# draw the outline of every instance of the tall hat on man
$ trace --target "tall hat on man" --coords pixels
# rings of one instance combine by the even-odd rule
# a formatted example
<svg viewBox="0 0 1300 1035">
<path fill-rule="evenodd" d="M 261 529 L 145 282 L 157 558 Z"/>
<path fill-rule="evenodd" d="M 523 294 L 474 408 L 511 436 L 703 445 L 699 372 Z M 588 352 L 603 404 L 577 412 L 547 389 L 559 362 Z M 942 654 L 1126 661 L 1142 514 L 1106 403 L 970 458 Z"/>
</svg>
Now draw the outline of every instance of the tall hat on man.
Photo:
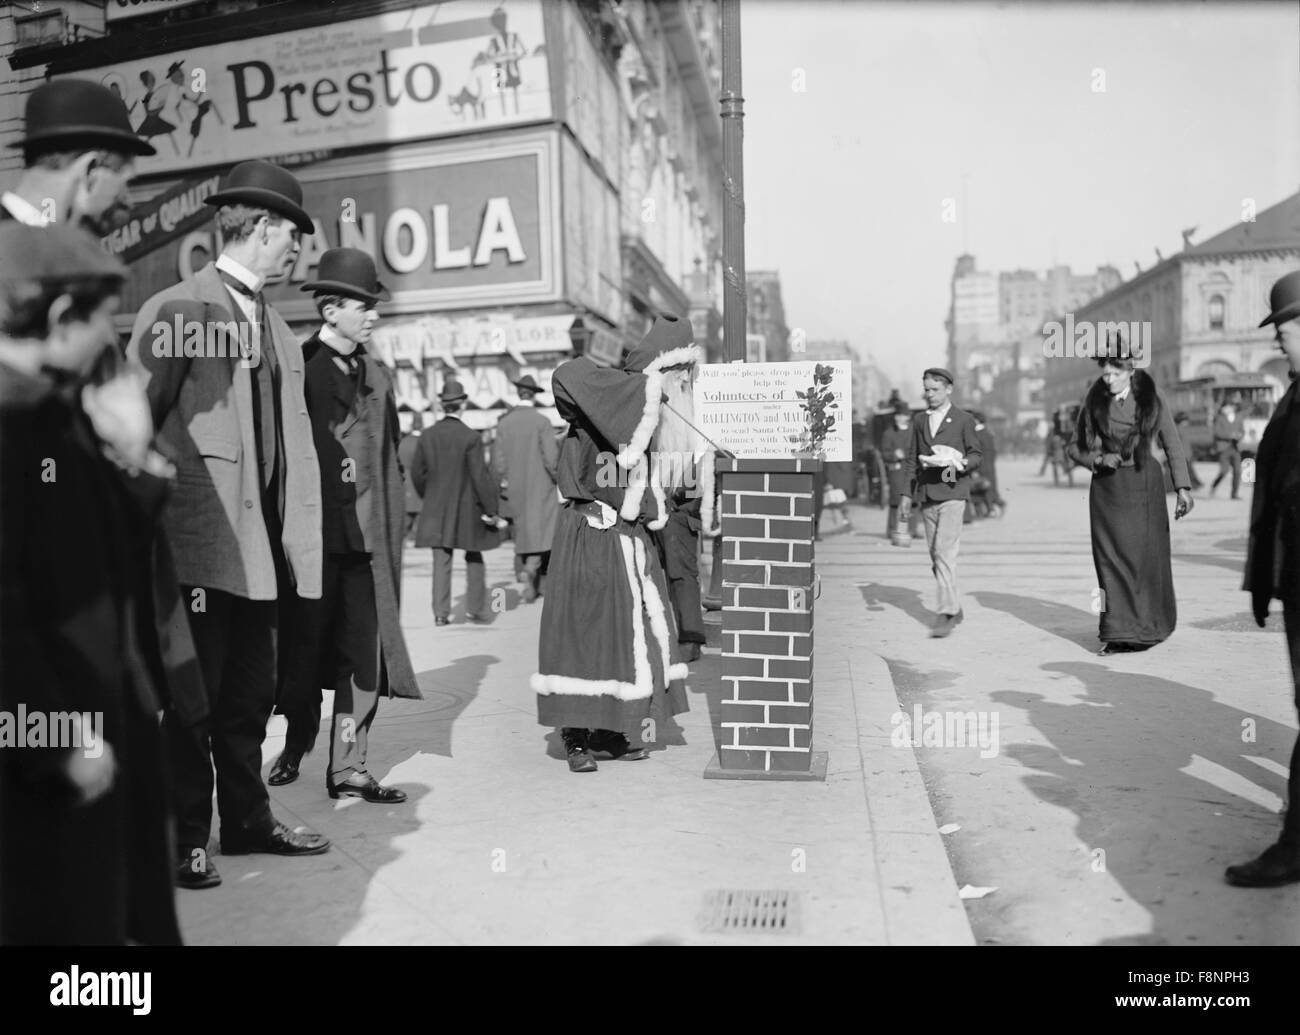
<svg viewBox="0 0 1300 1035">
<path fill-rule="evenodd" d="M 386 288 L 377 278 L 376 266 L 372 257 L 360 249 L 341 247 L 326 251 L 321 257 L 317 270 L 317 278 L 302 285 L 301 291 L 337 295 L 357 299 L 370 304 L 388 300 L 390 296 Z"/>
<path fill-rule="evenodd" d="M 1287 274 L 1275 282 L 1270 293 L 1270 312 L 1258 326 L 1262 327 L 1272 324 L 1280 325 L 1300 316 L 1300 271 Z"/>
<path fill-rule="evenodd" d="M 41 84 L 28 96 L 25 108 L 25 135 L 9 147 L 22 147 L 27 157 L 57 151 L 71 151 L 79 149 L 102 149 L 139 156 L 154 156 L 157 150 L 133 131 L 127 110 L 120 97 L 107 87 L 89 80 L 61 79 Z"/>
<path fill-rule="evenodd" d="M 303 194 L 301 184 L 293 174 L 278 165 L 261 160 L 251 160 L 239 164 L 232 169 L 222 190 L 207 197 L 204 203 L 216 207 L 241 204 L 264 208 L 290 219 L 303 234 L 314 234 L 314 227 L 310 218 L 302 207 Z"/>
<path fill-rule="evenodd" d="M 623 362 L 623 369 L 634 372 L 643 372 L 656 361 L 661 368 L 702 361 L 701 351 L 694 343 L 693 330 L 689 321 L 667 314 L 659 315 L 641 342 L 628 353 Z"/>
</svg>

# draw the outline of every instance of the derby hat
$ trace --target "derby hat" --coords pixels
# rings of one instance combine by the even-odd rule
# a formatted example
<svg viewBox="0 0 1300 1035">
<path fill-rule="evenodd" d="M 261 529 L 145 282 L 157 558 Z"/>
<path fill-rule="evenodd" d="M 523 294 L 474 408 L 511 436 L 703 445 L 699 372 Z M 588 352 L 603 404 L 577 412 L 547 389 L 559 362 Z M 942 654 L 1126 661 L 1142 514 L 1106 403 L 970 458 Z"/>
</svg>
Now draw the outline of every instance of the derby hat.
<svg viewBox="0 0 1300 1035">
<path fill-rule="evenodd" d="M 526 391 L 536 394 L 541 393 L 543 390 L 531 375 L 526 375 L 522 378 L 511 383 L 522 392 Z"/>
<path fill-rule="evenodd" d="M 907 402 L 900 398 L 895 400 L 893 404 L 893 413 L 911 416 L 911 410 Z"/>
<path fill-rule="evenodd" d="M 25 136 L 9 147 L 22 147 L 28 155 L 64 150 L 100 148 L 140 156 L 155 156 L 156 149 L 132 130 L 127 109 L 118 95 L 102 84 L 80 79 L 62 79 L 41 84 L 28 96 L 25 108 Z"/>
<path fill-rule="evenodd" d="M 58 281 L 97 277 L 127 278 L 128 268 L 100 246 L 99 242 L 83 231 L 64 224 L 53 224 L 43 227 L 31 226 L 15 221 L 0 222 L 0 281 Z"/>
<path fill-rule="evenodd" d="M 342 247 L 328 250 L 321 257 L 317 270 L 317 279 L 303 284 L 300 290 L 318 293 L 335 294 L 358 299 L 370 303 L 389 300 L 390 294 L 377 278 L 376 266 L 372 257 L 360 249 Z"/>
<path fill-rule="evenodd" d="M 236 165 L 230 172 L 223 190 L 205 198 L 205 204 L 216 206 L 243 204 L 264 208 L 291 219 L 303 234 L 314 234 L 314 227 L 310 218 L 301 206 L 303 197 L 301 184 L 293 174 L 278 165 L 261 160 L 251 160 Z"/>
<path fill-rule="evenodd" d="M 466 400 L 468 397 L 463 385 L 458 380 L 452 379 L 448 379 L 443 385 L 439 395 L 439 400 L 444 404 Z"/>
<path fill-rule="evenodd" d="M 1258 326 L 1262 327 L 1271 324 L 1280 325 L 1300 316 L 1300 270 L 1286 275 L 1275 282 L 1270 293 L 1270 312 Z"/>
</svg>

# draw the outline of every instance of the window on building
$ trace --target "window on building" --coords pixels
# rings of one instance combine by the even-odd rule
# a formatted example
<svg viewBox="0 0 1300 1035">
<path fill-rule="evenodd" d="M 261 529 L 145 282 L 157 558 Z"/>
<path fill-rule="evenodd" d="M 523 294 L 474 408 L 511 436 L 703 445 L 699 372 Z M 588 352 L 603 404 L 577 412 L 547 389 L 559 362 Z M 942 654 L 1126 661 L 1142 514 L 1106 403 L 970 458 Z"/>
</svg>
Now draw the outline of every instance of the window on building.
<svg viewBox="0 0 1300 1035">
<path fill-rule="evenodd" d="M 1224 312 L 1225 308 L 1223 296 L 1216 294 L 1209 299 L 1209 327 L 1213 330 L 1220 330 L 1224 328 Z"/>
</svg>

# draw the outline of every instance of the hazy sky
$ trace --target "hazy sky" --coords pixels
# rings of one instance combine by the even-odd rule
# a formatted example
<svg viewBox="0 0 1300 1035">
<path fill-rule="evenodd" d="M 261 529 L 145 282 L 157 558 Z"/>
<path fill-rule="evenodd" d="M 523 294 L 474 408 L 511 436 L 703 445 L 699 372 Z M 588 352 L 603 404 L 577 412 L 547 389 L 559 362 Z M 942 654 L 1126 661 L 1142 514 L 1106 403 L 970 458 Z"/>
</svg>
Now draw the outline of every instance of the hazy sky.
<svg viewBox="0 0 1300 1035">
<path fill-rule="evenodd" d="M 1240 220 L 1243 198 L 1253 198 L 1261 210 L 1300 189 L 1300 3 L 1104 4 L 743 0 L 742 9 L 748 269 L 779 269 L 789 326 L 804 328 L 810 339 L 842 338 L 875 355 L 886 373 L 915 390 L 922 368 L 944 360 L 951 273 L 955 259 L 967 247 L 981 270 L 1044 269 L 1057 262 L 1087 273 L 1109 261 L 1126 280 L 1155 263 L 1155 246 L 1167 257 L 1181 249 L 1181 229 L 1199 225 L 1195 244 Z M 945 198 L 956 202 L 956 223 L 942 221 Z"/>
</svg>

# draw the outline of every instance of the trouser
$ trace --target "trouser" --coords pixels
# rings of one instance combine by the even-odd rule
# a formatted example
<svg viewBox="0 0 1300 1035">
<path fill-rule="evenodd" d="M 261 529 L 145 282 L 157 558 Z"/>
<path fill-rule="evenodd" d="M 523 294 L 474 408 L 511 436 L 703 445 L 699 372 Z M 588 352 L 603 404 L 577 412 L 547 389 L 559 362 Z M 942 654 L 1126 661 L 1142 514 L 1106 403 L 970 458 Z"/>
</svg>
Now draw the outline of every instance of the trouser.
<svg viewBox="0 0 1300 1035">
<path fill-rule="evenodd" d="M 1287 791 L 1287 805 L 1281 841 L 1300 850 L 1300 736 L 1298 736 L 1291 755 Z M 1300 609 L 1292 610 L 1284 610 L 1284 623 L 1292 672 L 1297 712 L 1300 713 Z"/>
<path fill-rule="evenodd" d="M 961 529 L 967 501 L 959 499 L 923 503 L 921 509 L 933 571 L 937 581 L 938 597 L 937 611 L 942 614 L 955 615 L 961 610 L 956 575 L 956 567 Z"/>
<path fill-rule="evenodd" d="M 451 608 L 451 584 L 453 549 L 434 547 L 432 551 L 433 556 L 432 601 L 435 617 L 448 618 Z M 466 612 L 472 615 L 483 615 L 486 605 L 486 583 L 485 566 L 482 553 L 478 551 L 464 551 L 467 577 Z"/>
<path fill-rule="evenodd" d="M 179 856 L 188 858 L 195 848 L 206 849 L 211 828 L 214 779 L 223 836 L 229 833 L 253 835 L 270 829 L 272 822 L 268 794 L 261 777 L 261 749 L 275 697 L 276 670 L 277 604 L 272 601 L 254 601 L 216 590 L 183 585 L 182 590 L 191 603 L 189 620 L 210 713 L 197 723 L 185 725 L 166 717 L 166 734 L 173 778 Z"/>
<path fill-rule="evenodd" d="M 515 565 L 517 581 L 526 583 L 525 599 L 531 602 L 541 595 L 543 583 L 548 569 L 550 550 L 544 552 L 525 554 L 516 554 Z"/>
<path fill-rule="evenodd" d="M 285 749 L 307 754 L 313 747 L 319 732 L 322 679 L 333 685 L 334 697 L 329 774 L 343 780 L 353 771 L 365 773 L 368 731 L 375 715 L 382 678 L 382 654 L 370 554 L 363 553 L 325 554 L 322 572 L 322 596 L 320 600 L 293 599 L 285 619 L 280 707 L 288 722 Z"/>
<path fill-rule="evenodd" d="M 658 547 L 677 621 L 678 642 L 707 643 L 707 637 L 704 626 L 699 579 L 698 551 L 699 535 L 690 522 L 693 515 L 698 521 L 699 501 L 693 501 L 683 506 L 670 506 L 667 523 L 664 528 L 651 533 Z"/>
<path fill-rule="evenodd" d="M 1235 499 L 1239 494 L 1241 479 L 1241 457 L 1239 451 L 1234 447 L 1230 449 L 1219 451 L 1219 471 L 1211 487 L 1215 490 L 1230 471 L 1232 478 L 1232 487 L 1231 494 Z"/>
</svg>

